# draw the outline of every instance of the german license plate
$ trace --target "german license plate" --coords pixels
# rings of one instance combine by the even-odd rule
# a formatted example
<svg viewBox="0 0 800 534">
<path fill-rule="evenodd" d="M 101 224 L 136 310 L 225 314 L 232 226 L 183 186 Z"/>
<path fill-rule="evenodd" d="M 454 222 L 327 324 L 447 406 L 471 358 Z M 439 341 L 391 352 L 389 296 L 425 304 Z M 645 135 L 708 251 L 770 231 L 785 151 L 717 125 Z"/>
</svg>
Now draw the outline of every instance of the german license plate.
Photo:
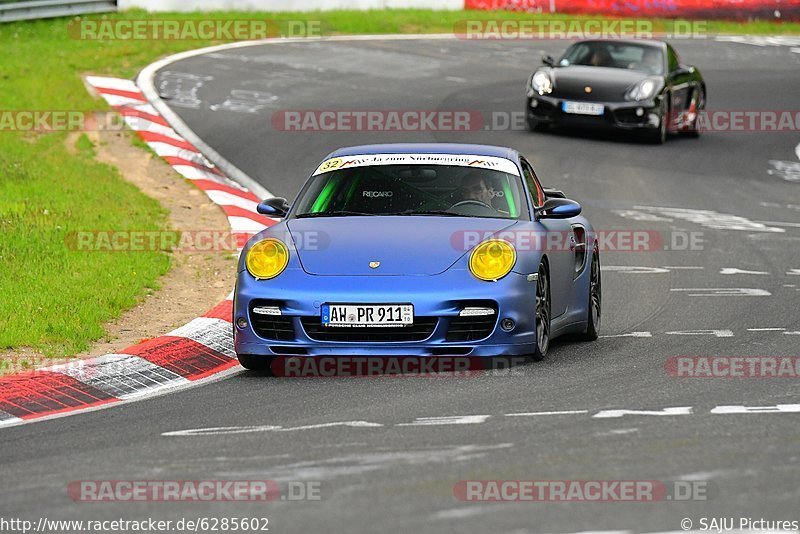
<svg viewBox="0 0 800 534">
<path fill-rule="evenodd" d="M 413 305 L 409 304 L 322 304 L 321 309 L 321 318 L 323 326 L 384 326 L 388 327 L 395 326 L 404 326 L 413 324 Z"/>
<path fill-rule="evenodd" d="M 587 115 L 603 115 L 604 111 L 604 105 L 595 103 L 564 101 L 562 104 L 563 113 Z"/>
</svg>

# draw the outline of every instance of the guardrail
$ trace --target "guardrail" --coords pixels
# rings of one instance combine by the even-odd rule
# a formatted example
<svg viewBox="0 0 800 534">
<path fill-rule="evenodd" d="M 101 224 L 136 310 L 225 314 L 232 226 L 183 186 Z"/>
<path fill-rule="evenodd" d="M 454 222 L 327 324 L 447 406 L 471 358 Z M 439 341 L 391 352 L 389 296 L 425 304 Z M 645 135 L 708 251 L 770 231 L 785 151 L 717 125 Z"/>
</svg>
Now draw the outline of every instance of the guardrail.
<svg viewBox="0 0 800 534">
<path fill-rule="evenodd" d="M 22 2 L 6 3 L 0 2 L 0 23 L 23 20 L 69 16 L 83 14 L 117 11 L 117 0 L 31 0 Z"/>
</svg>

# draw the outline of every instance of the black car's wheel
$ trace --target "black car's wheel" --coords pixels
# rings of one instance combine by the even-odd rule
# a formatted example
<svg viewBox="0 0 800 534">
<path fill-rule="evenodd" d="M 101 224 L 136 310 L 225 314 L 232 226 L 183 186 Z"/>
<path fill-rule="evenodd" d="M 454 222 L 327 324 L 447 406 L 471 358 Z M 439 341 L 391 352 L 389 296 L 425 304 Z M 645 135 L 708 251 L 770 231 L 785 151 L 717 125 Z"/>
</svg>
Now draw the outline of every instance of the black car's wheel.
<svg viewBox="0 0 800 534">
<path fill-rule="evenodd" d="M 525 113 L 526 121 L 526 127 L 528 131 L 532 132 L 536 132 L 544 130 L 545 125 L 539 120 L 535 118 L 531 112 L 526 107 L 526 115 Z"/>
<path fill-rule="evenodd" d="M 551 312 L 550 289 L 549 279 L 547 270 L 544 264 L 540 264 L 536 292 L 536 316 L 535 320 L 537 344 L 536 349 L 531 358 L 535 361 L 540 361 L 545 358 L 549 347 L 551 326 Z"/>
<path fill-rule="evenodd" d="M 661 106 L 659 120 L 659 125 L 657 130 L 651 134 L 651 141 L 655 144 L 663 144 L 667 141 L 669 114 L 665 99 Z"/>
<path fill-rule="evenodd" d="M 596 251 L 593 255 L 590 270 L 590 276 L 588 300 L 587 321 L 587 327 L 581 338 L 587 341 L 593 341 L 598 339 L 601 319 L 602 305 L 601 275 L 599 255 Z"/>
<path fill-rule="evenodd" d="M 245 354 L 236 354 L 240 364 L 247 370 L 265 372 L 271 375 L 272 374 L 271 365 L 274 361 L 274 357 L 268 356 L 257 356 Z"/>
</svg>

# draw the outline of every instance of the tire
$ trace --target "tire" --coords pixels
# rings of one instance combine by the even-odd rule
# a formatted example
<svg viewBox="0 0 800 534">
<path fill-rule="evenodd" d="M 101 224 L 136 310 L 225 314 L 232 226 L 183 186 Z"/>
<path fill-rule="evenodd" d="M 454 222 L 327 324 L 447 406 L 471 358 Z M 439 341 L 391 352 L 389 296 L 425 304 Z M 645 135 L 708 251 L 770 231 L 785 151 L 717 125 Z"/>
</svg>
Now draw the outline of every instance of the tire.
<svg viewBox="0 0 800 534">
<path fill-rule="evenodd" d="M 587 310 L 587 326 L 586 331 L 579 337 L 585 341 L 593 341 L 598 340 L 602 313 L 602 300 L 601 271 L 600 266 L 599 255 L 596 251 L 592 257 L 590 272 L 590 277 Z"/>
<path fill-rule="evenodd" d="M 667 138 L 668 131 L 666 119 L 669 117 L 668 110 L 667 106 L 663 102 L 660 113 L 659 127 L 657 131 L 650 134 L 650 141 L 655 144 L 662 145 L 666 142 Z"/>
<path fill-rule="evenodd" d="M 256 356 L 245 354 L 237 354 L 238 362 L 246 369 L 252 371 L 264 372 L 270 376 L 272 376 L 272 372 L 271 365 L 275 358 L 271 356 Z"/>
<path fill-rule="evenodd" d="M 525 119 L 526 127 L 529 132 L 540 132 L 545 129 L 545 125 L 541 121 L 537 119 L 526 109 L 526 114 Z"/>
<path fill-rule="evenodd" d="M 536 312 L 535 323 L 537 343 L 535 351 L 531 356 L 532 361 L 542 361 L 546 356 L 549 348 L 551 327 L 551 311 L 550 288 L 549 277 L 546 266 L 543 262 L 539 267 L 536 291 Z"/>
</svg>

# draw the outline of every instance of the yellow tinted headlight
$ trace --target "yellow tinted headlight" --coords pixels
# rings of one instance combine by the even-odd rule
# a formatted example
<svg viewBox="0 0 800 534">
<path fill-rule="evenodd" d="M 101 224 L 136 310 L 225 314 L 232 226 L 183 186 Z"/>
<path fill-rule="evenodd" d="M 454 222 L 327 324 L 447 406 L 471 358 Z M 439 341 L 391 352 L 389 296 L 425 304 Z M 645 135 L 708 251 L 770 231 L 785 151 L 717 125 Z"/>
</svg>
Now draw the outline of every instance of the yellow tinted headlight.
<svg viewBox="0 0 800 534">
<path fill-rule="evenodd" d="M 472 252 L 469 262 L 469 267 L 473 275 L 482 280 L 497 280 L 508 274 L 514 265 L 516 260 L 516 252 L 513 246 L 509 243 L 502 240 L 495 239 L 488 240 L 478 245 Z"/>
<path fill-rule="evenodd" d="M 270 238 L 261 241 L 252 246 L 248 252 L 246 259 L 246 266 L 251 275 L 258 279 L 268 279 L 273 278 L 280 274 L 285 268 L 288 263 L 289 255 L 288 249 L 284 243 L 276 239 Z"/>
</svg>

